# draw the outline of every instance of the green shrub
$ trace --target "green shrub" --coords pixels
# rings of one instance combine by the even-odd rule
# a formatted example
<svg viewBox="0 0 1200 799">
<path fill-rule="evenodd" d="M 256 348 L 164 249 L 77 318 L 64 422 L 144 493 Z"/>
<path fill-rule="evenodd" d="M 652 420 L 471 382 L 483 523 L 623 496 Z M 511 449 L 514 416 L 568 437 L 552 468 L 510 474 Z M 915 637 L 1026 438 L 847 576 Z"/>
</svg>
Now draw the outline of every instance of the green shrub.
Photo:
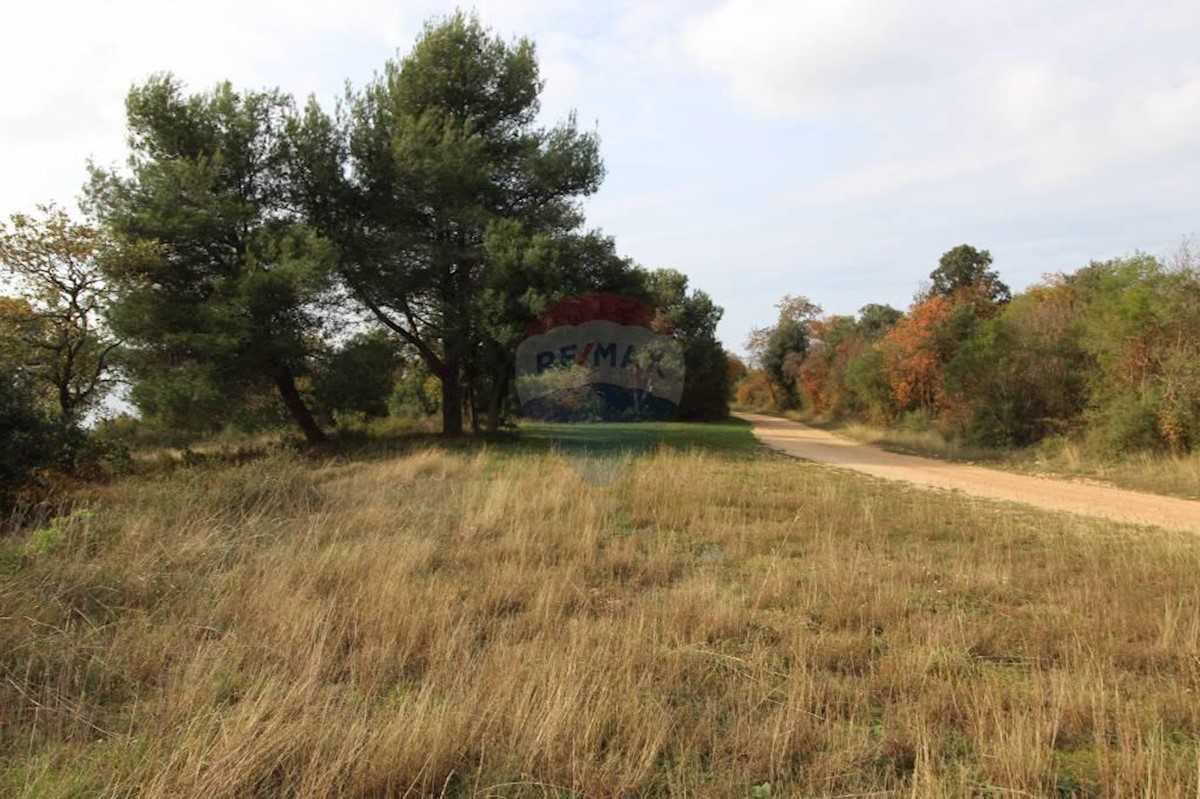
<svg viewBox="0 0 1200 799">
<path fill-rule="evenodd" d="M 8 507 L 15 491 L 30 480 L 38 469 L 50 465 L 59 457 L 62 442 L 57 426 L 37 406 L 34 390 L 27 380 L 17 371 L 0 375 L 0 428 L 6 432 L 0 438 L 0 507 Z"/>
<path fill-rule="evenodd" d="M 1100 454 L 1112 457 L 1143 451 L 1162 450 L 1164 442 L 1158 430 L 1157 403 L 1149 397 L 1141 398 L 1131 394 L 1125 394 L 1117 397 L 1091 414 L 1090 434 L 1088 440 L 1089 446 Z"/>
</svg>

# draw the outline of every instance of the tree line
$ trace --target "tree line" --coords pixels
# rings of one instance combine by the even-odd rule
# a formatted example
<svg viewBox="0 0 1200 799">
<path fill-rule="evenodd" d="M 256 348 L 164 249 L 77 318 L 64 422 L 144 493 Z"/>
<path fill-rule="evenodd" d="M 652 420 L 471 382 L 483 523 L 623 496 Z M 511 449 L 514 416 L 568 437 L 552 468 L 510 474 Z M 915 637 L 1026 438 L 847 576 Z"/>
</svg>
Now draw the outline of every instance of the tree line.
<svg viewBox="0 0 1200 799">
<path fill-rule="evenodd" d="M 1087 265 L 1071 273 L 1051 274 L 1015 297 L 996 272 L 990 252 L 963 244 L 945 253 L 906 313 L 885 305 L 867 305 L 856 315 L 822 315 L 821 309 L 803 297 L 784 297 L 775 325 L 754 331 L 747 344 L 755 370 L 744 375 L 735 371 L 737 401 L 747 407 L 801 408 L 815 416 L 883 424 L 931 425 L 970 443 L 996 447 L 1028 446 L 1056 434 L 1080 438 L 1100 454 L 1113 456 L 1142 451 L 1188 452 L 1200 446 L 1200 268 L 1185 246 L 1170 263 L 1142 253 Z"/>
<path fill-rule="evenodd" d="M 398 402 L 439 413 L 445 434 L 500 427 L 514 414 L 513 355 L 527 322 L 565 296 L 595 291 L 625 293 L 656 307 L 684 344 L 688 380 L 680 412 L 687 418 L 726 414 L 725 354 L 714 333 L 723 311 L 676 270 L 648 270 L 618 254 L 614 239 L 586 228 L 580 200 L 596 191 L 604 175 L 597 133 L 580 129 L 573 115 L 550 127 L 539 123 L 541 80 L 533 41 L 497 37 L 473 15 L 458 14 L 428 23 L 410 52 L 387 63 L 364 87 L 350 87 L 332 110 L 275 90 L 243 90 L 228 83 L 194 94 L 168 73 L 132 87 L 125 102 L 129 157 L 121 169 L 91 165 L 83 196 L 86 223 L 53 206 L 14 216 L 0 230 L 0 257 L 12 295 L 0 300 L 0 352 L 6 429 L 32 431 L 47 427 L 79 434 L 82 420 L 118 377 L 129 384 L 129 397 L 148 422 L 177 429 L 214 430 L 234 420 L 283 412 L 311 443 L 321 442 L 338 413 L 382 415 Z M 23 444 L 8 436 L 15 462 L 32 462 L 47 438 L 31 433 Z"/>
</svg>

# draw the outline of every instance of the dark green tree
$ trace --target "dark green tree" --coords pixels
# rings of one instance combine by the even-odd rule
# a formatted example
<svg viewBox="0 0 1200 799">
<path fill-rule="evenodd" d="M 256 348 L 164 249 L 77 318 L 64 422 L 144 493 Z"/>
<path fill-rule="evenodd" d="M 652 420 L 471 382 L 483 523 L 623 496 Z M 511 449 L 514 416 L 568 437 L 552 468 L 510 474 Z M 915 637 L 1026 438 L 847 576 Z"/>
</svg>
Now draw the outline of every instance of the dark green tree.
<svg viewBox="0 0 1200 799">
<path fill-rule="evenodd" d="M 960 433 L 972 442 L 992 446 L 1027 446 L 1052 433 L 1064 431 L 1070 419 L 1081 411 L 1083 400 L 1082 383 L 1086 368 L 1083 352 L 1071 342 L 1070 330 L 1056 323 L 1056 301 L 1028 291 L 1008 304 L 1001 315 L 981 321 L 971 336 L 960 344 L 945 368 L 945 387 L 948 400 L 965 409 Z"/>
<path fill-rule="evenodd" d="M 53 411 L 54 403 L 48 400 L 45 384 L 31 372 L 27 364 L 29 360 L 29 345 L 22 334 L 34 316 L 33 309 L 23 300 L 0 296 L 0 511 L 6 511 L 12 503 L 13 493 L 32 478 L 37 469 L 60 462 L 64 443 L 63 426 Z"/>
<path fill-rule="evenodd" d="M 719 419 L 728 416 L 729 392 L 726 354 L 716 335 L 716 328 L 724 310 L 715 304 L 707 293 L 699 290 L 688 291 L 688 277 L 681 272 L 671 269 L 659 269 L 645 273 L 648 300 L 668 322 L 682 347 L 684 359 L 684 384 L 679 409 L 680 417 L 686 419 Z"/>
<path fill-rule="evenodd" d="M 753 330 L 746 345 L 755 365 L 763 369 L 774 388 L 782 391 L 782 404 L 789 405 L 796 403 L 795 379 L 810 347 L 812 337 L 811 324 L 821 314 L 821 308 L 803 296 L 786 295 L 777 303 L 778 317 L 775 326 Z M 776 395 L 776 403 L 781 401 L 780 397 Z"/>
<path fill-rule="evenodd" d="M 0 364 L 5 367 L 0 370 L 0 443 L 0 510 L 7 510 L 12 501 L 12 493 L 32 477 L 36 469 L 49 465 L 59 457 L 61 438 L 59 425 L 39 407 L 35 382 L 29 375 L 10 364 Z"/>
<path fill-rule="evenodd" d="M 844 368 L 844 382 L 859 412 L 865 418 L 876 423 L 887 423 L 891 421 L 896 411 L 894 398 L 885 375 L 885 356 L 879 347 L 873 344 L 863 348 L 859 353 L 847 359 Z"/>
<path fill-rule="evenodd" d="M 291 166 L 295 161 L 287 129 L 294 110 L 290 99 L 277 91 L 236 91 L 227 83 L 203 94 L 186 95 L 176 79 L 162 74 L 131 90 L 126 102 L 130 152 L 126 171 L 95 170 L 87 193 L 95 215 L 129 248 L 141 248 L 141 256 L 116 260 L 108 275 L 118 294 L 107 316 L 113 328 L 131 343 L 131 364 L 139 380 L 132 396 L 144 407 L 181 420 L 212 420 L 224 411 L 236 409 L 241 398 L 270 384 L 310 443 L 324 436 L 297 387 L 297 378 L 307 369 L 319 326 L 317 305 L 328 289 L 326 249 L 294 209 Z"/>
<path fill-rule="evenodd" d="M 336 414 L 358 414 L 371 419 L 388 415 L 388 401 L 404 367 L 403 345 L 385 331 L 376 329 L 357 335 L 317 356 L 312 376 L 312 394 L 317 408 L 326 419 L 332 420 Z"/>
<path fill-rule="evenodd" d="M 315 223 L 336 247 L 340 271 L 352 295 L 417 352 L 442 383 L 443 432 L 453 435 L 463 431 L 463 405 L 478 392 L 474 382 L 488 333 L 479 323 L 479 293 L 492 284 L 486 236 L 494 224 L 518 221 L 525 236 L 563 234 L 576 228 L 583 219 L 576 200 L 596 190 L 603 175 L 596 136 L 579 131 L 573 118 L 550 129 L 536 125 L 542 83 L 532 42 L 524 38 L 509 43 L 488 31 L 475 17 L 460 13 L 428 25 L 408 57 L 388 62 L 373 82 L 348 97 L 346 118 L 332 121 L 312 105 L 299 122 L 298 151 L 307 164 L 296 171 L 310 184 L 301 193 Z M 502 397 L 499 381 L 493 380 L 487 393 Z"/>
<path fill-rule="evenodd" d="M 1200 272 L 1188 265 L 1169 269 L 1151 255 L 1137 253 L 1128 257 L 1093 263 L 1068 278 L 1066 283 L 1082 306 L 1081 315 L 1082 333 L 1078 340 L 1094 367 L 1086 371 L 1088 399 L 1086 414 L 1093 443 L 1115 455 L 1143 449 L 1166 448 L 1184 452 L 1200 445 Z"/>
<path fill-rule="evenodd" d="M 890 305 L 872 303 L 864 306 L 859 310 L 857 321 L 857 329 L 859 334 L 869 341 L 878 340 L 902 318 L 903 313 Z"/>
<path fill-rule="evenodd" d="M 635 296 L 648 300 L 645 273 L 635 267 L 631 261 L 618 255 L 614 240 L 598 233 L 530 233 L 520 222 L 509 220 L 491 224 L 485 238 L 485 256 L 488 267 L 475 296 L 475 320 L 479 334 L 467 365 L 471 374 L 470 389 L 476 411 L 473 420 L 483 416 L 490 431 L 496 430 L 514 399 L 515 352 L 530 321 L 563 298 L 597 292 L 607 292 Z"/>
<path fill-rule="evenodd" d="M 930 275 L 929 295 L 949 296 L 961 291 L 968 290 L 980 292 L 983 298 L 995 303 L 1008 302 L 1011 298 L 1011 291 L 992 267 L 992 256 L 988 250 L 979 250 L 969 245 L 961 244 L 944 253 L 939 260 L 939 265 Z"/>
<path fill-rule="evenodd" d="M 394 390 L 396 380 L 405 364 L 400 344 L 393 335 L 379 329 L 357 335 L 317 356 L 312 378 L 312 391 L 317 409 L 328 419 L 333 419 L 335 414 L 360 414 L 368 418 L 376 418 L 388 415 L 388 402 Z"/>
</svg>

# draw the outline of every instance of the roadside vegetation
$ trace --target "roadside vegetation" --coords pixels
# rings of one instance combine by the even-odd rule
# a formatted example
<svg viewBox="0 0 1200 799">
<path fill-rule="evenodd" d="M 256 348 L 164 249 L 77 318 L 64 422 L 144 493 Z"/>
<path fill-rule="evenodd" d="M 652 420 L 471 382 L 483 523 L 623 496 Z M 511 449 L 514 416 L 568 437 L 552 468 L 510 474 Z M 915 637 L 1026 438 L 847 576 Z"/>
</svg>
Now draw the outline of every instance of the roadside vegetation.
<svg viewBox="0 0 1200 799">
<path fill-rule="evenodd" d="M 1073 272 L 1051 275 L 1015 297 L 1002 281 L 988 252 L 962 244 L 946 252 L 906 313 L 881 305 L 867 305 L 855 316 L 822 316 L 820 308 L 801 296 L 782 299 L 776 324 L 754 332 L 747 345 L 752 355 L 750 369 L 731 364 L 735 404 L 742 408 L 794 413 L 800 420 L 838 428 L 855 437 L 918 454 L 973 460 L 1029 471 L 1104 479 L 1122 486 L 1192 497 L 1200 496 L 1200 473 L 1194 453 L 1200 445 L 1200 322 L 1200 266 L 1187 246 L 1167 262 L 1143 253 L 1090 264 Z"/>
<path fill-rule="evenodd" d="M 927 426 L 914 429 L 901 426 L 883 427 L 855 421 L 833 421 L 799 411 L 787 411 L 786 417 L 894 452 L 968 463 L 1042 476 L 1099 482 L 1126 489 L 1200 500 L 1200 452 L 1179 453 L 1161 452 L 1152 450 L 1130 453 L 1120 457 L 1104 457 L 1080 443 L 1063 436 L 1056 436 L 1024 448 L 1003 448 L 978 445 Z"/>
<path fill-rule="evenodd" d="M 659 427 L 657 445 L 564 451 L 553 442 L 566 429 L 541 429 L 527 442 L 396 440 L 387 456 L 304 458 L 289 450 L 266 451 L 244 463 L 201 461 L 82 490 L 53 520 L 5 539 L 0 570 L 0 794 L 23 796 L 113 795 L 760 796 L 783 796 L 913 795 L 1194 797 L 1200 786 L 1200 542 L 1194 536 L 1127 527 L 908 489 L 787 459 L 753 447 L 747 426 Z"/>
</svg>

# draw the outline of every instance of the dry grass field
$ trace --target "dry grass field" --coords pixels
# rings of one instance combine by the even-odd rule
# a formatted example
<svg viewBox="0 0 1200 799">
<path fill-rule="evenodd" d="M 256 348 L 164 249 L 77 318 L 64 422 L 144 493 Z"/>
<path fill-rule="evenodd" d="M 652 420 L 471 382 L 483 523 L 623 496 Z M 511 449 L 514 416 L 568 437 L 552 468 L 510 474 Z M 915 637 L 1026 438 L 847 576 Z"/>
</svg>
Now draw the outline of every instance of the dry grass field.
<svg viewBox="0 0 1200 799">
<path fill-rule="evenodd" d="M 515 443 L 447 448 L 430 443 L 396 453 L 315 461 L 281 453 L 240 465 L 199 465 L 115 482 L 81 498 L 81 509 L 38 531 L 0 539 L 0 796 L 875 797 L 1200 796 L 1200 538 L 1072 518 L 896 487 L 755 450 L 745 429 L 734 425 L 704 444 L 591 455 Z"/>
</svg>

